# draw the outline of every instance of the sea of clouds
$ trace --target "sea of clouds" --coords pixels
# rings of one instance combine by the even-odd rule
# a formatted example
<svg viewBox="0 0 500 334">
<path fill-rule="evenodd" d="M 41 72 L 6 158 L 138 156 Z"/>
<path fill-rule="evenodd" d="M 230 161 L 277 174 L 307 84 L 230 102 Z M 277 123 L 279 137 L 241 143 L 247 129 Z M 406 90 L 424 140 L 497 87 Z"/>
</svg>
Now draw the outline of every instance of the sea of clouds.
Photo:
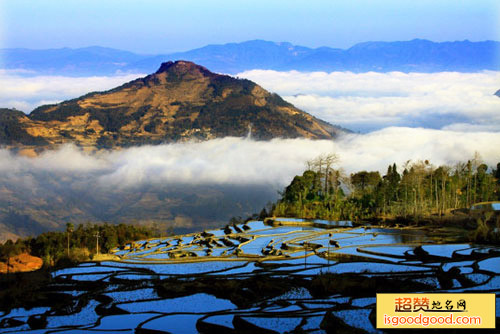
<svg viewBox="0 0 500 334">
<path fill-rule="evenodd" d="M 256 82 L 269 90 L 277 93 L 299 108 L 331 123 L 341 125 L 355 131 L 367 132 L 391 126 L 403 126 L 465 131 L 500 131 L 500 98 L 493 94 L 500 88 L 500 72 L 487 71 L 478 73 L 443 72 L 439 73 L 403 73 L 399 72 L 381 73 L 371 72 L 367 73 L 335 72 L 330 73 L 320 72 L 305 73 L 296 71 L 282 72 L 267 70 L 252 70 L 237 75 Z"/>
<path fill-rule="evenodd" d="M 42 175 L 46 173 L 60 173 L 68 178 L 73 173 L 86 174 L 90 183 L 104 187 L 110 186 L 123 188 L 162 183 L 217 184 L 266 184 L 280 189 L 305 168 L 305 162 L 321 154 L 335 153 L 341 158 L 337 166 L 349 173 L 361 170 L 378 170 L 384 173 L 388 164 L 396 163 L 400 166 L 409 160 L 429 159 L 434 165 L 449 164 L 470 159 L 477 151 L 489 166 L 496 166 L 500 158 L 500 99 L 492 94 L 500 87 L 500 72 L 464 73 L 360 73 L 339 72 L 327 73 L 319 72 L 309 73 L 254 70 L 237 75 L 253 80 L 269 90 L 278 93 L 290 102 L 316 116 L 359 132 L 342 136 L 334 141 L 312 141 L 304 139 L 276 139 L 269 142 L 262 142 L 241 138 L 226 138 L 203 142 L 180 143 L 130 148 L 117 151 L 103 151 L 96 153 L 86 153 L 71 145 L 55 151 L 48 151 L 35 158 L 21 157 L 0 149 L 0 172 L 4 177 L 22 178 L 27 175 Z M 14 107 L 27 112 L 39 105 L 76 97 L 91 91 L 110 89 L 133 79 L 139 75 L 81 78 L 55 77 L 24 77 L 0 71 L 0 107 Z"/>
<path fill-rule="evenodd" d="M 174 184 L 205 185 L 213 184 L 224 185 L 264 185 L 280 190 L 305 169 L 306 162 L 322 154 L 334 153 L 340 158 L 336 166 L 348 174 L 362 170 L 379 170 L 383 175 L 389 164 L 396 163 L 401 167 L 407 161 L 428 160 L 435 165 L 454 164 L 474 157 L 477 152 L 484 162 L 493 167 L 500 161 L 500 146 L 495 144 L 500 142 L 500 133 L 490 132 L 476 133 L 414 128 L 391 127 L 366 134 L 348 134 L 336 140 L 276 139 L 269 141 L 255 141 L 250 139 L 230 137 L 203 142 L 192 142 L 136 147 L 113 151 L 102 151 L 95 153 L 84 152 L 75 146 L 67 145 L 53 151 L 46 151 L 35 158 L 22 157 L 4 149 L 0 151 L 0 169 L 1 179 L 24 185 L 38 184 L 37 178 L 45 178 L 49 173 L 52 178 L 67 181 L 72 178 L 103 190 L 111 189 L 132 190 L 138 187 Z"/>
</svg>

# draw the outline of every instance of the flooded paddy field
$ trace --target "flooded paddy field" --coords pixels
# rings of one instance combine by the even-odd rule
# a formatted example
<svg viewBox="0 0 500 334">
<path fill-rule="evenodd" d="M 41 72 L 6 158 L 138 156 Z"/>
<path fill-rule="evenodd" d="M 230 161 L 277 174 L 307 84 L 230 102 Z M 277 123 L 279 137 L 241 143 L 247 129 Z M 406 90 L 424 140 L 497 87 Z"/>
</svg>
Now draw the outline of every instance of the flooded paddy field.
<svg viewBox="0 0 500 334">
<path fill-rule="evenodd" d="M 260 333 L 328 333 L 334 326 L 339 332 L 368 333 L 383 332 L 375 328 L 375 293 L 383 292 L 492 292 L 497 294 L 497 320 L 499 315 L 500 271 L 500 248 L 465 243 L 451 230 L 432 230 L 417 228 L 355 227 L 348 222 L 307 221 L 283 218 L 228 226 L 222 229 L 165 238 L 137 241 L 114 251 L 117 260 L 86 263 L 52 272 L 52 282 L 40 292 L 41 297 L 32 305 L 0 312 L 0 333 Z"/>
</svg>

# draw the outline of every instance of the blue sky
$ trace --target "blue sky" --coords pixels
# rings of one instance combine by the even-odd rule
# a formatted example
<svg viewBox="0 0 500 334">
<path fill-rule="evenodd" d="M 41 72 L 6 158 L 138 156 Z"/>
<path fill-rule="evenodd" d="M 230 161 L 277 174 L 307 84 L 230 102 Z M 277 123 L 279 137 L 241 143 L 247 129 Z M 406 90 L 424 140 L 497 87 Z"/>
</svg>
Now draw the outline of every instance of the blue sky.
<svg viewBox="0 0 500 334">
<path fill-rule="evenodd" d="M 422 38 L 438 41 L 469 40 L 475 41 L 491 39 L 500 41 L 500 0 L 352 0 L 348 1 L 328 0 L 297 1 L 293 0 L 266 0 L 240 1 L 216 0 L 206 1 L 194 0 L 176 1 L 154 0 L 133 1 L 127 0 L 36 0 L 0 0 L 0 47 L 55 48 L 97 45 L 129 50 L 141 53 L 156 53 L 186 50 L 206 45 L 257 39 L 284 41 L 311 47 L 326 46 L 347 48 L 359 42 L 375 40 L 381 41 L 408 40 Z"/>
</svg>

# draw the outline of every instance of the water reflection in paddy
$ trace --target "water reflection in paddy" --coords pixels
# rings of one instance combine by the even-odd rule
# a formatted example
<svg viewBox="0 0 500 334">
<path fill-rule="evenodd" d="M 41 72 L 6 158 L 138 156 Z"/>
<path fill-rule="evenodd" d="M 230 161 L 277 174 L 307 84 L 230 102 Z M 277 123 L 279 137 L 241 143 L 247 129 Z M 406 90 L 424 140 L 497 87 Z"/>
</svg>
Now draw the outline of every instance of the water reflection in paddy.
<svg viewBox="0 0 500 334">
<path fill-rule="evenodd" d="M 326 333 L 319 326 L 335 316 L 349 326 L 373 333 L 377 332 L 370 320 L 377 290 L 404 291 L 500 292 L 499 259 L 500 250 L 496 247 L 473 246 L 465 243 L 435 244 L 434 235 L 421 229 L 366 227 L 352 227 L 350 222 L 306 221 L 299 219 L 282 218 L 267 222 L 257 221 L 200 233 L 134 242 L 124 249 L 116 251 L 117 260 L 82 265 L 53 272 L 54 282 L 47 289 L 60 294 L 67 290 L 72 302 L 66 306 L 67 314 L 59 316 L 60 306 L 49 306 L 30 310 L 18 309 L 0 316 L 0 333 L 29 331 L 28 318 L 38 316 L 47 319 L 46 328 L 31 332 L 43 332 L 53 330 L 68 332 L 89 331 L 127 332 L 154 330 L 175 333 L 213 333 L 216 326 L 218 332 L 243 332 L 258 328 L 279 332 Z M 18 324 L 8 319 L 18 319 Z"/>
</svg>

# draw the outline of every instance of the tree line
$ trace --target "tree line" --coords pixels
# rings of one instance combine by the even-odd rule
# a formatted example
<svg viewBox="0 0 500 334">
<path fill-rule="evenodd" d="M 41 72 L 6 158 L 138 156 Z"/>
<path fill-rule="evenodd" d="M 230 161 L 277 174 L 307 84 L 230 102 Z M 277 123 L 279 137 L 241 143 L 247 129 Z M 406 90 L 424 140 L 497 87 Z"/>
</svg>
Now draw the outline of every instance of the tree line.
<svg viewBox="0 0 500 334">
<path fill-rule="evenodd" d="M 333 168 L 339 159 L 335 154 L 321 156 L 307 163 L 307 167 L 303 174 L 296 176 L 281 194 L 281 198 L 273 207 L 272 212 L 273 216 L 285 216 L 337 220 L 359 220 L 377 218 L 403 217 L 417 219 L 430 215 L 444 216 L 453 209 L 468 208 L 473 204 L 479 202 L 500 200 L 500 163 L 494 168 L 490 168 L 482 162 L 478 155 L 466 162 L 459 162 L 453 165 L 434 165 L 429 160 L 408 161 L 400 167 L 394 163 L 388 166 L 384 176 L 377 171 L 361 171 L 347 175 L 340 169 Z"/>
<path fill-rule="evenodd" d="M 71 223 L 67 223 L 65 231 L 53 231 L 44 233 L 36 237 L 31 237 L 19 239 L 15 242 L 11 240 L 7 240 L 4 244 L 0 244 L 0 261 L 8 262 L 11 257 L 21 253 L 25 253 L 42 258 L 45 266 L 63 265 L 68 262 L 76 262 L 88 260 L 96 253 L 108 253 L 112 248 L 123 246 L 130 242 L 138 240 L 161 236 L 161 233 L 157 227 L 153 226 L 139 226 L 127 224 L 81 224 L 76 227 Z M 174 233 L 171 229 L 162 235 L 168 235 Z"/>
</svg>

